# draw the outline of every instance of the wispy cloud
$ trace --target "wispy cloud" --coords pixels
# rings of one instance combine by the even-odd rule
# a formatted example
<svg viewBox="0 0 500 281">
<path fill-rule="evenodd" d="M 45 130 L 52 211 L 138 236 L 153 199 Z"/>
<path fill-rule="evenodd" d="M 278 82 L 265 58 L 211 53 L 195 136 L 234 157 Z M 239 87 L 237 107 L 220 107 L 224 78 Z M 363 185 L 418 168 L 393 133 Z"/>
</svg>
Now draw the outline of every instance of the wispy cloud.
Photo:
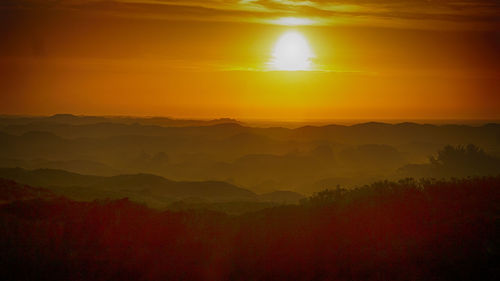
<svg viewBox="0 0 500 281">
<path fill-rule="evenodd" d="M 316 24 L 329 25 L 341 23 L 346 24 L 359 24 L 376 25 L 383 24 L 398 25 L 402 24 L 435 27 L 435 22 L 440 22 L 461 27 L 475 28 L 480 27 L 498 28 L 500 24 L 500 2 L 496 0 L 367 0 L 207 0 L 201 1 L 195 0 L 27 0 L 5 0 L 0 3 L 0 9 L 66 9 L 76 11 L 111 14 L 118 16 L 209 21 L 242 21 L 268 23 L 279 23 L 278 18 L 283 17 L 306 18 L 313 20 Z"/>
</svg>

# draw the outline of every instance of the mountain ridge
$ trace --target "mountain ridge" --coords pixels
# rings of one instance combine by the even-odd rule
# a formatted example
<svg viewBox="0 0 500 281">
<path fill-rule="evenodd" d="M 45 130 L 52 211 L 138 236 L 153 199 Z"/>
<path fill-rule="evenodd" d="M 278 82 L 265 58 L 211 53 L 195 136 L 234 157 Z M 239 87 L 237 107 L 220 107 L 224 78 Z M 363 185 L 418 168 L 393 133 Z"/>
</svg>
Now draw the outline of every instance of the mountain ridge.
<svg viewBox="0 0 500 281">
<path fill-rule="evenodd" d="M 108 198 L 106 196 L 114 194 L 113 198 L 122 198 L 126 195 L 137 195 L 141 197 L 154 197 L 155 200 L 159 198 L 167 203 L 172 201 L 190 197 L 201 197 L 214 202 L 237 201 L 245 201 L 258 200 L 258 195 L 249 190 L 225 182 L 217 181 L 173 181 L 160 176 L 144 173 L 113 176 L 96 176 L 73 173 L 62 170 L 50 169 L 44 169 L 28 170 L 20 168 L 0 168 L 0 178 L 16 181 L 16 182 L 36 187 L 42 187 L 73 199 L 91 199 L 91 200 Z M 95 192 L 89 197 L 83 195 L 88 192 Z"/>
</svg>

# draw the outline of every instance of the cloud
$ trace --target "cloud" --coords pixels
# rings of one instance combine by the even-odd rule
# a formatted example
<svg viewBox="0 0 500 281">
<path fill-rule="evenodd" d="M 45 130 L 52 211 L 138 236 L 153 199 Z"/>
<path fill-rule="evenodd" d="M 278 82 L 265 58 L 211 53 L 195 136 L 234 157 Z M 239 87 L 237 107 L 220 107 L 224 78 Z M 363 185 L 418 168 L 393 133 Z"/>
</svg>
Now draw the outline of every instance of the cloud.
<svg viewBox="0 0 500 281">
<path fill-rule="evenodd" d="M 118 16 L 155 18 L 183 20 L 218 21 L 237 21 L 271 23 L 282 17 L 308 18 L 314 19 L 317 24 L 328 25 L 338 24 L 391 25 L 410 25 L 434 27 L 437 21 L 445 24 L 471 28 L 483 27 L 500 28 L 500 2 L 495 0 L 346 0 L 203 0 L 97 0 L 5 0 L 0 3 L 0 9 L 53 9 L 100 13 L 104 13 Z"/>
</svg>

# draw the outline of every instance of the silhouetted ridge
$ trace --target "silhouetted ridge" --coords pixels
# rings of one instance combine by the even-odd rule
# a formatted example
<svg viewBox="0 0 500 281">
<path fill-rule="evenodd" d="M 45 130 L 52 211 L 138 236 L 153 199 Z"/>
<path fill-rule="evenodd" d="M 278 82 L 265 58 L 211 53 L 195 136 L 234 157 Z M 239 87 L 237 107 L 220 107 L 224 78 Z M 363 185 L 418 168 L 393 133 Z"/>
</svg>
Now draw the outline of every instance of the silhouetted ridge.
<svg viewBox="0 0 500 281">
<path fill-rule="evenodd" d="M 224 118 L 209 120 L 180 119 L 165 117 L 138 117 L 116 116 L 91 116 L 67 114 L 56 114 L 48 117 L 40 116 L 31 117 L 11 116 L 0 116 L 0 125 L 5 124 L 27 126 L 42 123 L 57 123 L 63 125 L 86 125 L 100 123 L 140 124 L 141 125 L 155 125 L 165 127 L 175 127 L 198 126 L 207 126 L 225 123 L 240 123 L 238 120 L 229 118 Z"/>
<path fill-rule="evenodd" d="M 365 123 L 361 123 L 352 125 L 349 127 L 356 128 L 384 128 L 397 126 L 392 124 L 380 122 L 367 122 Z"/>
<path fill-rule="evenodd" d="M 252 127 L 223 119 L 214 122 L 154 117 L 150 118 L 73 116 L 62 115 L 55 117 L 79 120 L 63 123 L 48 117 L 0 118 L 0 167 L 19 167 L 30 170 L 42 168 L 60 169 L 85 175 L 110 176 L 141 173 L 158 175 L 176 181 L 199 181 L 210 180 L 226 182 L 260 193 L 265 193 L 277 190 L 294 190 L 307 194 L 318 191 L 321 184 L 328 182 L 335 186 L 340 183 L 350 187 L 385 178 L 397 180 L 405 175 L 400 168 L 407 166 L 413 171 L 405 174 L 421 177 L 438 175 L 464 177 L 472 175 L 493 174 L 496 168 L 488 164 L 488 173 L 483 173 L 469 169 L 455 169 L 453 173 L 434 173 L 427 168 L 429 157 L 447 145 L 475 144 L 493 157 L 500 158 L 500 126 L 492 124 L 482 126 L 460 125 L 433 125 L 408 122 L 396 124 L 374 122 L 350 125 L 305 126 L 297 129 Z M 179 121 L 178 125 L 166 126 Z"/>
<path fill-rule="evenodd" d="M 55 197 L 53 193 L 46 189 L 42 188 L 32 187 L 27 185 L 23 185 L 11 180 L 0 178 L 0 204 L 5 204 L 3 203 L 19 200 L 26 200 L 33 199 L 37 198 L 50 199 Z"/>
<path fill-rule="evenodd" d="M 226 201 L 236 201 L 257 200 L 259 196 L 248 190 L 240 188 L 228 183 L 217 181 L 172 181 L 159 176 L 144 174 L 123 175 L 108 177 L 81 175 L 60 170 L 42 169 L 30 171 L 19 168 L 0 168 L 0 177 L 13 180 L 21 183 L 48 188 L 54 192 L 78 200 L 89 200 L 109 198 L 119 198 L 128 197 L 138 202 L 149 203 L 152 207 L 165 206 L 174 200 L 178 200 L 187 197 L 199 197 L 213 202 Z"/>
</svg>

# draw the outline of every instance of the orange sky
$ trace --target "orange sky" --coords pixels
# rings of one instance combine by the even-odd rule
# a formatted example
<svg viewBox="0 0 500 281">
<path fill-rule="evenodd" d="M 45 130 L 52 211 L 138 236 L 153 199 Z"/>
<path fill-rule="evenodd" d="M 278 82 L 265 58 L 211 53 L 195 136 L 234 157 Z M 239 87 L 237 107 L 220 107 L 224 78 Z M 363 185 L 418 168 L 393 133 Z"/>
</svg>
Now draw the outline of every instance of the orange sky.
<svg viewBox="0 0 500 281">
<path fill-rule="evenodd" d="M 212 118 L 223 117 L 291 120 L 336 119 L 500 119 L 500 4 L 495 0 L 431 1 L 403 0 L 349 0 L 329 1 L 255 0 L 109 1 L 75 0 L 53 1 L 34 0 L 28 1 L 9 0 L 0 2 L 0 114 L 48 114 L 61 113 L 119 115 L 155 115 L 179 117 Z M 274 48 L 281 35 L 292 30 L 303 34 L 315 56 L 311 71 L 272 71 L 269 66 Z M 297 18 L 300 26 L 285 26 L 282 18 Z"/>
</svg>

